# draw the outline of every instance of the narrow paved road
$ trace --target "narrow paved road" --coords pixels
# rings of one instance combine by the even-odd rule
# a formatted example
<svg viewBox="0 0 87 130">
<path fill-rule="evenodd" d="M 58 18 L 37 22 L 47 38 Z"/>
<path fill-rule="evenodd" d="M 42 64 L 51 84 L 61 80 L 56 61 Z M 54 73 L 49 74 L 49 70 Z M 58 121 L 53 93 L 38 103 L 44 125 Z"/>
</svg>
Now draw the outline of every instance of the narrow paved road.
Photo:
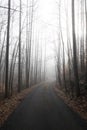
<svg viewBox="0 0 87 130">
<path fill-rule="evenodd" d="M 1 130 L 87 130 L 87 128 L 86 124 L 77 114 L 70 110 L 67 105 L 65 105 L 63 101 L 59 98 L 56 95 L 53 89 L 49 84 L 49 86 L 45 84 L 46 85 L 42 85 L 34 89 L 27 97 L 19 106 L 11 115 L 5 123 Z"/>
</svg>

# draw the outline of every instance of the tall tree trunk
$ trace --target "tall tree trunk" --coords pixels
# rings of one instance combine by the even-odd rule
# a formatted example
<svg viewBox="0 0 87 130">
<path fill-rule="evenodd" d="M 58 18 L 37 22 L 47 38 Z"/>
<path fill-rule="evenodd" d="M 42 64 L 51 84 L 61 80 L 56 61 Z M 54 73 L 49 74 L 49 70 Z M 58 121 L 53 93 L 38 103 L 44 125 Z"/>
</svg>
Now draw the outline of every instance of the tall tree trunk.
<svg viewBox="0 0 87 130">
<path fill-rule="evenodd" d="M 21 88 L 21 8 L 22 4 L 21 0 L 20 1 L 20 7 L 19 20 L 19 58 L 18 71 L 18 92 L 20 92 Z"/>
<path fill-rule="evenodd" d="M 86 21 L 86 76 L 85 74 L 86 78 L 86 83 L 87 81 L 87 1 L 85 0 L 85 9 Z"/>
<path fill-rule="evenodd" d="M 8 80 L 9 66 L 9 43 L 10 37 L 9 39 L 10 31 L 10 12 L 11 4 L 11 0 L 8 0 L 8 16 L 7 29 L 7 38 L 6 51 L 6 65 L 5 70 L 6 68 L 5 77 L 5 97 L 8 97 L 9 92 L 8 91 Z"/>
<path fill-rule="evenodd" d="M 76 42 L 75 28 L 75 17 L 74 4 L 74 0 L 72 0 L 72 32 L 73 46 L 73 64 L 74 72 L 75 82 L 76 96 L 78 97 L 80 94 L 79 82 L 78 69 L 77 59 L 77 55 Z"/>
</svg>

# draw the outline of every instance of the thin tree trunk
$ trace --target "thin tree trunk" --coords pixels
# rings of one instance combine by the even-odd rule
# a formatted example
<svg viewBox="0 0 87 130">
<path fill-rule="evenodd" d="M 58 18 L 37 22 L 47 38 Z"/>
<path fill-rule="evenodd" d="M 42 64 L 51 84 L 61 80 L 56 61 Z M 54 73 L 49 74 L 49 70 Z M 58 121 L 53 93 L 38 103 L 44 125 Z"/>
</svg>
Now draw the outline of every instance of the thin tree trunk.
<svg viewBox="0 0 87 130">
<path fill-rule="evenodd" d="M 75 82 L 76 96 L 78 97 L 80 94 L 79 82 L 78 69 L 77 56 L 76 42 L 75 28 L 75 17 L 74 4 L 74 0 L 72 0 L 72 31 L 73 45 L 73 62 L 74 74 Z"/>
<path fill-rule="evenodd" d="M 7 29 L 7 38 L 6 51 L 6 65 L 5 70 L 6 68 L 5 79 L 5 97 L 8 97 L 9 94 L 8 89 L 9 88 L 8 85 L 8 80 L 9 66 L 9 45 L 10 35 L 9 37 L 10 33 L 10 12 L 11 4 L 11 0 L 8 0 L 8 16 Z"/>
<path fill-rule="evenodd" d="M 20 1 L 20 7 L 19 20 L 19 58 L 18 71 L 18 92 L 22 91 L 21 90 L 21 8 L 22 4 L 21 0 Z"/>
</svg>

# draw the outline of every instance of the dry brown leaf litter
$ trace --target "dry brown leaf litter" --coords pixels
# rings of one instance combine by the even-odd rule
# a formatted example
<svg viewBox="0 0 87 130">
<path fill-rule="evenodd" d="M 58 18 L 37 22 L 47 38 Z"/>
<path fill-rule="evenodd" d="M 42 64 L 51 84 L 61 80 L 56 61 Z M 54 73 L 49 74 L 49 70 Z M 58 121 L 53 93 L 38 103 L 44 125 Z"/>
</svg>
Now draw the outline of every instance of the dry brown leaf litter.
<svg viewBox="0 0 87 130">
<path fill-rule="evenodd" d="M 7 120 L 8 116 L 15 110 L 18 105 L 25 97 L 25 96 L 31 92 L 33 88 L 34 88 L 36 87 L 32 87 L 30 90 L 29 88 L 24 90 L 20 93 L 13 95 L 11 98 L 5 99 L 1 101 L 0 102 L 0 126 L 3 125 L 4 121 Z"/>
<path fill-rule="evenodd" d="M 72 99 L 71 101 L 70 97 L 67 97 L 64 92 L 56 87 L 54 87 L 54 89 L 59 97 L 61 97 L 68 106 L 73 109 L 73 111 L 77 112 L 81 117 L 87 121 L 87 97 L 85 95 L 81 96 L 76 99 Z"/>
</svg>

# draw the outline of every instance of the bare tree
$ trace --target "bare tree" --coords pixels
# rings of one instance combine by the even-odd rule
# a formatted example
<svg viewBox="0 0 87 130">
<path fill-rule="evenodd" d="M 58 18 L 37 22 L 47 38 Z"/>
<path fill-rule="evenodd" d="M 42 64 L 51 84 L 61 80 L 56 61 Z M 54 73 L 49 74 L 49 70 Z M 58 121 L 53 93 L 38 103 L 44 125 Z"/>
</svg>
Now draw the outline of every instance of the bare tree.
<svg viewBox="0 0 87 130">
<path fill-rule="evenodd" d="M 20 6 L 19 19 L 19 58 L 18 71 L 18 92 L 20 92 L 21 88 L 21 81 L 22 83 L 21 78 L 21 17 L 22 5 L 22 1 L 20 0 Z"/>
<path fill-rule="evenodd" d="M 6 65 L 5 70 L 6 68 L 5 81 L 5 97 L 8 97 L 8 80 L 9 66 L 9 45 L 10 35 L 9 37 L 10 33 L 10 12 L 11 4 L 11 0 L 8 0 L 8 16 L 7 29 L 7 38 L 6 51 Z"/>
<path fill-rule="evenodd" d="M 74 70 L 75 84 L 76 92 L 76 96 L 79 96 L 80 94 L 79 82 L 78 69 L 77 57 L 77 53 L 76 42 L 75 27 L 75 15 L 74 4 L 74 0 L 72 0 L 72 31 L 73 45 L 73 66 Z"/>
</svg>

